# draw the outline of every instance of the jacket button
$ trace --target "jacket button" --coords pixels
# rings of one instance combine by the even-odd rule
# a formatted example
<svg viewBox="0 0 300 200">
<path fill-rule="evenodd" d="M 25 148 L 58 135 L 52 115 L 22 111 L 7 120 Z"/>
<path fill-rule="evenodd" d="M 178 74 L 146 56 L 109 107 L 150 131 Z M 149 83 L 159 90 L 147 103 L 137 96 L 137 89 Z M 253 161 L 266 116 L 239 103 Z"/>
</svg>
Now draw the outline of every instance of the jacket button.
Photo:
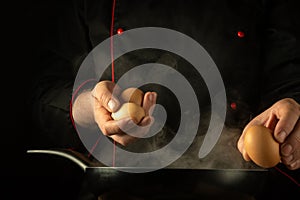
<svg viewBox="0 0 300 200">
<path fill-rule="evenodd" d="M 245 33 L 242 31 L 238 31 L 237 34 L 238 37 L 241 38 L 245 37 Z"/>
<path fill-rule="evenodd" d="M 237 108 L 237 104 L 235 102 L 231 102 L 230 106 L 232 110 L 236 110 Z"/>
<path fill-rule="evenodd" d="M 121 28 L 118 28 L 117 30 L 117 34 L 120 35 L 125 31 Z"/>
</svg>

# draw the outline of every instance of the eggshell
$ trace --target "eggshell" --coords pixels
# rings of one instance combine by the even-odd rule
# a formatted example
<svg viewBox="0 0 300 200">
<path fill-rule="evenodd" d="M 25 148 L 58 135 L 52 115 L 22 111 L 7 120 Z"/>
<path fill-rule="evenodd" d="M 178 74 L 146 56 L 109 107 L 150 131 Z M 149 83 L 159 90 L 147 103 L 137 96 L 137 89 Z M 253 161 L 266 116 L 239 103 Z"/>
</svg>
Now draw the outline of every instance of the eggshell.
<svg viewBox="0 0 300 200">
<path fill-rule="evenodd" d="M 139 105 L 142 105 L 142 103 L 144 95 L 143 91 L 137 88 L 135 88 L 131 87 L 126 89 L 121 93 L 121 97 L 124 102 L 130 102 L 135 103 Z"/>
<path fill-rule="evenodd" d="M 274 139 L 272 131 L 268 128 L 264 126 L 260 125 L 256 125 L 248 128 L 245 133 L 244 141 L 245 149 L 251 160 L 259 166 L 265 168 L 269 168 L 273 167 L 279 163 L 280 161 L 279 143 Z"/>
<path fill-rule="evenodd" d="M 114 120 L 118 120 L 122 119 L 126 117 L 131 117 L 132 120 L 137 124 L 140 122 L 145 115 L 145 113 L 144 109 L 140 106 L 134 103 L 128 102 L 130 103 L 124 103 L 120 108 L 120 109 L 113 113 L 111 115 Z"/>
</svg>

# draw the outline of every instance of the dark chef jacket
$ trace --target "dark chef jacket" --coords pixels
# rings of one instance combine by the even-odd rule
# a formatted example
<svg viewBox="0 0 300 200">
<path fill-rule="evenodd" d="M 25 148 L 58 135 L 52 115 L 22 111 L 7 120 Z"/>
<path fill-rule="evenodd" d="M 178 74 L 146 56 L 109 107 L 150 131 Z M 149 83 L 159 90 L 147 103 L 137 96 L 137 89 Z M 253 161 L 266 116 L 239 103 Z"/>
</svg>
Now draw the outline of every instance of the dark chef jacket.
<svg viewBox="0 0 300 200">
<path fill-rule="evenodd" d="M 113 0 L 73 0 L 59 3 L 53 6 L 53 10 L 48 9 L 49 17 L 41 25 L 43 35 L 37 60 L 37 71 L 30 102 L 34 124 L 37 128 L 39 135 L 51 146 L 75 147 L 80 144 L 70 116 L 70 104 L 73 91 L 73 84 L 80 65 L 92 49 L 100 43 L 119 31 L 124 31 L 144 27 L 162 27 L 182 32 L 195 40 L 204 47 L 214 61 L 220 72 L 226 88 L 227 104 L 226 125 L 242 128 L 251 118 L 281 98 L 292 97 L 300 103 L 300 45 L 298 1 L 276 0 L 269 1 L 257 0 L 211 0 L 207 1 L 177 0 L 117 0 L 113 9 Z M 148 62 L 176 63 L 176 69 L 187 77 L 197 94 L 200 104 L 205 106 L 209 97 L 201 76 L 195 74 L 191 66 L 183 59 L 170 53 L 171 57 L 165 56 L 166 52 L 155 50 L 135 52 L 115 61 L 115 75 L 117 79 L 127 70 L 140 64 Z M 176 129 L 176 123 L 171 123 L 176 117 L 176 108 L 168 109 L 168 105 L 172 104 L 171 93 L 161 88 L 157 88 L 159 101 L 166 106 L 170 117 L 167 122 L 171 128 Z M 106 74 L 102 79 L 111 79 L 109 67 Z M 114 9 L 113 25 L 113 34 L 111 31 L 112 15 Z M 162 57 L 167 59 L 161 61 Z"/>
</svg>

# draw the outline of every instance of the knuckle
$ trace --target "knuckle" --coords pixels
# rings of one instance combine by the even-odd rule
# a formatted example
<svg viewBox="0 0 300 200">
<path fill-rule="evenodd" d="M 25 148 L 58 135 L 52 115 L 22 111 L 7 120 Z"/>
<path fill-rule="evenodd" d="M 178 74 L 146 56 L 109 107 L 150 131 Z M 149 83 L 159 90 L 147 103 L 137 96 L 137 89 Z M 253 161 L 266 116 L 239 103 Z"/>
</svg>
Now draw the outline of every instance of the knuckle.
<svg viewBox="0 0 300 200">
<path fill-rule="evenodd" d="M 128 139 L 122 139 L 124 138 L 120 139 L 115 138 L 116 139 L 114 140 L 123 146 L 125 147 L 130 143 L 126 140 Z"/>
<path fill-rule="evenodd" d="M 300 146 L 300 131 L 298 131 L 298 134 L 293 134 L 295 142 L 296 143 L 298 143 L 296 144 Z M 297 149 L 299 152 L 300 155 L 300 149 Z"/>
<path fill-rule="evenodd" d="M 100 125 L 99 127 L 102 132 L 103 135 L 108 136 L 110 135 L 110 132 L 106 125 Z"/>
<path fill-rule="evenodd" d="M 284 108 L 286 109 L 296 111 L 294 110 L 300 111 L 300 106 L 294 99 L 290 98 L 287 98 L 283 99 L 277 102 L 276 105 L 276 106 L 280 108 Z"/>
<path fill-rule="evenodd" d="M 292 131 L 294 128 L 294 123 L 291 121 L 286 121 L 284 125 L 284 127 L 288 130 L 285 130 L 289 132 Z"/>
<path fill-rule="evenodd" d="M 102 131 L 103 135 L 108 136 L 109 135 L 108 131 L 104 128 L 100 128 Z"/>
<path fill-rule="evenodd" d="M 120 143 L 124 146 L 128 146 L 129 144 L 130 143 L 126 140 L 122 140 L 121 142 L 123 143 Z"/>
<path fill-rule="evenodd" d="M 100 102 L 101 100 L 102 104 L 106 104 L 104 105 L 108 104 L 108 103 L 110 99 L 108 96 L 109 95 L 102 94 L 100 97 Z"/>
</svg>

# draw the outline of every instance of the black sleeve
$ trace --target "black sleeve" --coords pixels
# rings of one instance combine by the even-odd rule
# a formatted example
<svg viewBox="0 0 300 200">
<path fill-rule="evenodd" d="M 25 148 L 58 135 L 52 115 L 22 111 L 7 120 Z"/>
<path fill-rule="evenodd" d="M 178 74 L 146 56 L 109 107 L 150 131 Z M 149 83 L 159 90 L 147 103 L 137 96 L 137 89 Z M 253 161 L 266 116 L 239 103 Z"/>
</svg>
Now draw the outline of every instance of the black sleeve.
<svg viewBox="0 0 300 200">
<path fill-rule="evenodd" d="M 300 104 L 300 27 L 299 18 L 300 20 L 299 10 L 300 6 L 298 0 L 271 0 L 266 5 L 266 25 L 264 35 L 262 39 L 263 47 L 263 57 L 262 90 L 263 94 L 262 95 L 263 99 L 262 108 L 264 109 L 270 106 L 277 101 L 283 98 L 289 97 L 294 99 Z"/>
<path fill-rule="evenodd" d="M 81 63 L 89 51 L 91 47 L 87 32 L 88 32 L 83 13 L 84 7 L 84 2 L 67 0 L 69 1 L 48 1 L 48 3 L 38 7 L 40 15 L 35 17 L 42 18 L 38 20 L 39 24 L 37 29 L 41 35 L 37 45 L 38 49 L 35 58 L 35 66 L 33 75 L 34 77 L 32 83 L 31 94 L 28 100 L 32 119 L 32 125 L 34 128 L 35 132 L 32 138 L 36 138 L 34 142 L 33 146 L 40 146 L 43 148 L 52 147 L 75 148 L 81 147 L 81 143 L 73 125 L 70 115 L 70 105 L 73 88 L 73 83 L 78 69 Z"/>
</svg>

